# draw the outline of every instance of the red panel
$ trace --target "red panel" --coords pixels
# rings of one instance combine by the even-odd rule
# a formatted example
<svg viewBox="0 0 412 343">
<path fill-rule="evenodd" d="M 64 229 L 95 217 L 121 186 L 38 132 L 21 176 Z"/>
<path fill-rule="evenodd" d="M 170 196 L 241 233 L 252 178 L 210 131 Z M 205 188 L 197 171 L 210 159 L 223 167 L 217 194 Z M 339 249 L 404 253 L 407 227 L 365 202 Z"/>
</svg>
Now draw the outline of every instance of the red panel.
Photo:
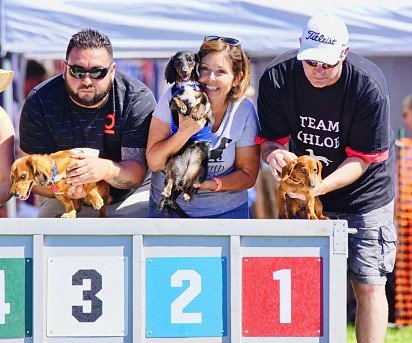
<svg viewBox="0 0 412 343">
<path fill-rule="evenodd" d="M 322 336 L 322 257 L 245 257 L 242 261 L 242 328 L 243 336 L 263 337 L 267 336 L 272 337 L 282 336 L 289 337 L 298 336 L 317 337 Z M 285 295 L 280 300 L 281 284 Z M 281 324 L 281 302 L 283 317 Z M 273 272 L 278 272 L 274 278 Z M 291 293 L 290 297 L 287 292 Z"/>
</svg>

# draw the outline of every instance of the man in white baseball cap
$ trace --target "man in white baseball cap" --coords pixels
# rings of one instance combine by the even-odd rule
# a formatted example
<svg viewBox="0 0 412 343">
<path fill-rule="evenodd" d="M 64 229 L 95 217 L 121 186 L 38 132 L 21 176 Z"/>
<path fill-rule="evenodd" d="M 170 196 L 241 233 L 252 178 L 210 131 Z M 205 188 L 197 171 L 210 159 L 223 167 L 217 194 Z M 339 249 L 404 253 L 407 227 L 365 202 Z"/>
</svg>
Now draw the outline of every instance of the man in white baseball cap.
<svg viewBox="0 0 412 343">
<path fill-rule="evenodd" d="M 313 195 L 319 195 L 323 205 L 325 215 L 333 219 L 346 219 L 350 228 L 357 228 L 357 233 L 348 237 L 348 272 L 357 300 L 356 334 L 358 343 L 372 342 L 384 343 L 388 318 L 388 306 L 385 293 L 386 275 L 393 270 L 396 252 L 396 232 L 393 221 L 395 160 L 394 133 L 390 126 L 389 92 L 384 75 L 378 67 L 366 59 L 348 51 L 349 34 L 345 23 L 335 15 L 319 14 L 309 19 L 300 38 L 300 48 L 280 55 L 270 63 L 260 80 L 257 105 L 260 124 L 260 131 L 256 142 L 261 145 L 262 159 L 267 162 L 274 177 L 279 180 L 283 166 L 302 155 L 310 155 L 325 163 L 322 170 L 323 181 L 318 183 L 313 190 Z"/>
<path fill-rule="evenodd" d="M 321 14 L 310 19 L 303 31 L 300 41 L 301 45 L 297 55 L 297 60 L 313 60 L 332 65 L 336 64 L 343 56 L 348 43 L 349 37 L 347 28 L 345 24 L 341 19 L 334 15 L 328 14 Z"/>
</svg>

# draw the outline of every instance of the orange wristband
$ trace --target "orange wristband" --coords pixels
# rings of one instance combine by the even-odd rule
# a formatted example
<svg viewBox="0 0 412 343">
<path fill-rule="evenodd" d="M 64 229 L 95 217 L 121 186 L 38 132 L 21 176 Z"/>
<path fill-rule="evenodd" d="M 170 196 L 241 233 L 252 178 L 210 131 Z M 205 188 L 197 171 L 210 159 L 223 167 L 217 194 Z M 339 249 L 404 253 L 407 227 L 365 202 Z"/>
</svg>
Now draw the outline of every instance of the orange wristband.
<svg viewBox="0 0 412 343">
<path fill-rule="evenodd" d="M 211 179 L 213 180 L 217 183 L 217 187 L 214 191 L 216 192 L 221 190 L 222 188 L 222 182 L 220 178 L 218 178 L 215 177 Z"/>
</svg>

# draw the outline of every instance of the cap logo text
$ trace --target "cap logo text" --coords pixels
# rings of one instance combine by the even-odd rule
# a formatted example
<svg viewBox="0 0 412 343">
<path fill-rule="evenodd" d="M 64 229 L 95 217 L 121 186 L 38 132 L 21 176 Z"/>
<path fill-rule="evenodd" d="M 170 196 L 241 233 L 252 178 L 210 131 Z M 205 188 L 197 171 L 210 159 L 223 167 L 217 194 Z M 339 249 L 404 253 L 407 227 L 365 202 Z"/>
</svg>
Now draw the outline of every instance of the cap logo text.
<svg viewBox="0 0 412 343">
<path fill-rule="evenodd" d="M 329 37 L 326 37 L 318 32 L 317 32 L 310 30 L 309 29 L 308 34 L 305 38 L 305 39 L 309 39 L 318 42 L 333 45 L 338 41 Z"/>
</svg>

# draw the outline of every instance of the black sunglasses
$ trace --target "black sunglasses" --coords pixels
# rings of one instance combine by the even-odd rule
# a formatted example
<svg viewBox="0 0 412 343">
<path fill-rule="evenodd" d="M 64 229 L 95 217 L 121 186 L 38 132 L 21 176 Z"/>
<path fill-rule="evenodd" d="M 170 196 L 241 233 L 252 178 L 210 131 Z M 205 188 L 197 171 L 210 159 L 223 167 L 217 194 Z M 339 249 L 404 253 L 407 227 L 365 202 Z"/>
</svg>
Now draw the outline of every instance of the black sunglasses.
<svg viewBox="0 0 412 343">
<path fill-rule="evenodd" d="M 65 62 L 68 68 L 69 74 L 73 77 L 78 79 L 82 79 L 86 77 L 87 74 L 89 74 L 90 78 L 95 79 L 102 79 L 107 75 L 112 64 L 112 62 L 108 67 L 104 68 L 93 68 L 88 70 L 82 67 L 77 66 L 73 66 L 69 65 L 65 60 Z"/>
<path fill-rule="evenodd" d="M 238 46 L 240 45 L 240 41 L 234 38 L 227 37 L 223 37 L 211 35 L 212 36 L 206 36 L 204 37 L 204 41 L 211 41 L 220 40 L 232 46 Z"/>
<path fill-rule="evenodd" d="M 320 66 L 324 69 L 331 69 L 335 67 L 339 64 L 339 60 L 336 64 L 333 65 L 316 61 L 314 60 L 304 60 L 305 63 L 312 67 L 315 67 Z"/>
</svg>

